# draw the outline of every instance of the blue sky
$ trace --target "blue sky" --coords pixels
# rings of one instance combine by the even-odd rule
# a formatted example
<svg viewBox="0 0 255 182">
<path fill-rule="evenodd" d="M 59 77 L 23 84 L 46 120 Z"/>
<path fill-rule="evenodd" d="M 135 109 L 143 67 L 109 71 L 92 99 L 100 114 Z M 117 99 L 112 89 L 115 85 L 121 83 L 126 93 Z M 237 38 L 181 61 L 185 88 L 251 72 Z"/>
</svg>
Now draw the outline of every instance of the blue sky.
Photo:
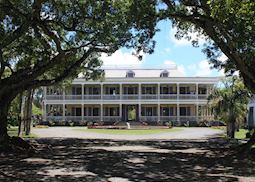
<svg viewBox="0 0 255 182">
<path fill-rule="evenodd" d="M 175 39 L 174 35 L 176 30 L 172 28 L 170 21 L 162 21 L 157 25 L 160 30 L 155 36 L 153 40 L 156 40 L 156 46 L 153 54 L 149 54 L 143 55 L 143 61 L 138 61 L 136 57 L 132 55 L 132 50 L 123 49 L 116 51 L 113 55 L 109 56 L 104 55 L 101 57 L 105 65 L 126 66 L 144 67 L 148 68 L 161 67 L 166 67 L 175 64 L 182 73 L 186 76 L 221 76 L 223 75 L 222 71 L 211 69 L 206 57 L 202 52 L 203 45 L 197 48 L 192 46 L 191 42 L 184 39 L 179 40 Z M 202 44 L 206 41 L 202 38 L 200 38 L 200 43 Z M 191 37 L 195 37 L 195 34 L 191 34 Z M 222 56 L 223 61 L 225 56 Z"/>
</svg>

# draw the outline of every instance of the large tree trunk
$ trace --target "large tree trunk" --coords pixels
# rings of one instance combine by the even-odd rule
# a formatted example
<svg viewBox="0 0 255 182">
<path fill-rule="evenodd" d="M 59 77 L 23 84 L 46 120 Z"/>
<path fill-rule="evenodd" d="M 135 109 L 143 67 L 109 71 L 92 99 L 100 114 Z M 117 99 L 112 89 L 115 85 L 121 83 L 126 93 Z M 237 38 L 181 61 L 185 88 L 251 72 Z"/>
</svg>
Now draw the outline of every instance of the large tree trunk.
<svg viewBox="0 0 255 182">
<path fill-rule="evenodd" d="M 23 111 L 25 111 L 26 101 L 26 93 L 25 91 L 22 95 L 21 93 L 21 99 L 20 114 L 20 119 L 18 132 L 18 136 L 21 137 L 22 137 L 23 132 L 25 129 L 25 120 L 26 116 L 24 115 L 27 114 Z"/>
<path fill-rule="evenodd" d="M 8 133 L 7 132 L 8 120 L 7 116 L 8 118 L 8 112 L 12 99 L 13 98 L 9 95 L 0 97 L 0 102 L 1 100 L 0 105 L 0 143 L 3 143 L 9 139 Z"/>
<path fill-rule="evenodd" d="M 232 119 L 231 121 L 227 122 L 227 136 L 230 138 L 234 138 L 235 136 L 235 123 Z"/>
<path fill-rule="evenodd" d="M 29 135 L 31 130 L 31 124 L 32 110 L 33 96 L 34 90 L 32 89 L 33 90 L 29 90 L 27 94 L 26 107 L 26 113 L 25 132 L 26 135 Z"/>
</svg>

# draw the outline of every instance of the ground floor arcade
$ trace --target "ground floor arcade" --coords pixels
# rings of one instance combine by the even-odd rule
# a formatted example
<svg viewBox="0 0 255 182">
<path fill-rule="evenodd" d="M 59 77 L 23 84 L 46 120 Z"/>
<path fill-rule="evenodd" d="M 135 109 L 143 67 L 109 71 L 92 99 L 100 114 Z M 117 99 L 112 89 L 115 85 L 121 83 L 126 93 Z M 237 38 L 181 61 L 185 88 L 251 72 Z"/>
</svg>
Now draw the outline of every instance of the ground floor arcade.
<svg viewBox="0 0 255 182">
<path fill-rule="evenodd" d="M 213 119 L 211 111 L 206 105 L 192 104 L 95 104 L 91 105 L 87 104 L 47 104 L 44 108 L 44 121 L 54 120 L 55 121 L 80 121 L 103 122 L 115 122 L 119 121 L 126 122 L 146 122 L 150 123 L 157 122 L 166 122 L 171 121 L 179 123 L 185 122 L 189 121 L 196 122 Z"/>
</svg>

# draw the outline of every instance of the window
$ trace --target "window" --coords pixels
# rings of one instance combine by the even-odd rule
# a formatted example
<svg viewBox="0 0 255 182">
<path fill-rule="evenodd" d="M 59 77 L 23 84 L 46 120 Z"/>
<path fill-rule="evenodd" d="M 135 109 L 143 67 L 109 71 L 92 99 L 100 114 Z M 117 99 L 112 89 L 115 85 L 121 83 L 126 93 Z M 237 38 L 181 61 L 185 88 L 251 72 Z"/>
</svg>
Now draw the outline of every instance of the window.
<svg viewBox="0 0 255 182">
<path fill-rule="evenodd" d="M 190 87 L 180 87 L 180 94 L 190 94 Z"/>
<path fill-rule="evenodd" d="M 135 74 L 132 70 L 130 70 L 126 73 L 126 77 L 129 78 L 134 78 Z"/>
<path fill-rule="evenodd" d="M 180 107 L 180 116 L 190 116 L 191 115 L 190 108 L 191 107 Z"/>
<path fill-rule="evenodd" d="M 169 72 L 166 70 L 165 70 L 161 72 L 160 77 L 169 77 Z"/>
<path fill-rule="evenodd" d="M 206 90 L 207 91 L 205 87 L 199 87 L 198 90 L 198 94 L 206 94 Z"/>
</svg>

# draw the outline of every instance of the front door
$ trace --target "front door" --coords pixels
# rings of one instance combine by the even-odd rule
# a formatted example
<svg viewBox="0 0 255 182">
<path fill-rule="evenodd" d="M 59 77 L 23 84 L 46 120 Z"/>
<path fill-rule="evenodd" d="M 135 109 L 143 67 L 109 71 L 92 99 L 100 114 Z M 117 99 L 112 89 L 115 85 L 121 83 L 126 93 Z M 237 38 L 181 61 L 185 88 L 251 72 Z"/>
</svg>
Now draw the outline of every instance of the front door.
<svg viewBox="0 0 255 182">
<path fill-rule="evenodd" d="M 127 120 L 130 121 L 136 121 L 136 106 L 134 105 L 128 105 L 127 108 Z"/>
</svg>

